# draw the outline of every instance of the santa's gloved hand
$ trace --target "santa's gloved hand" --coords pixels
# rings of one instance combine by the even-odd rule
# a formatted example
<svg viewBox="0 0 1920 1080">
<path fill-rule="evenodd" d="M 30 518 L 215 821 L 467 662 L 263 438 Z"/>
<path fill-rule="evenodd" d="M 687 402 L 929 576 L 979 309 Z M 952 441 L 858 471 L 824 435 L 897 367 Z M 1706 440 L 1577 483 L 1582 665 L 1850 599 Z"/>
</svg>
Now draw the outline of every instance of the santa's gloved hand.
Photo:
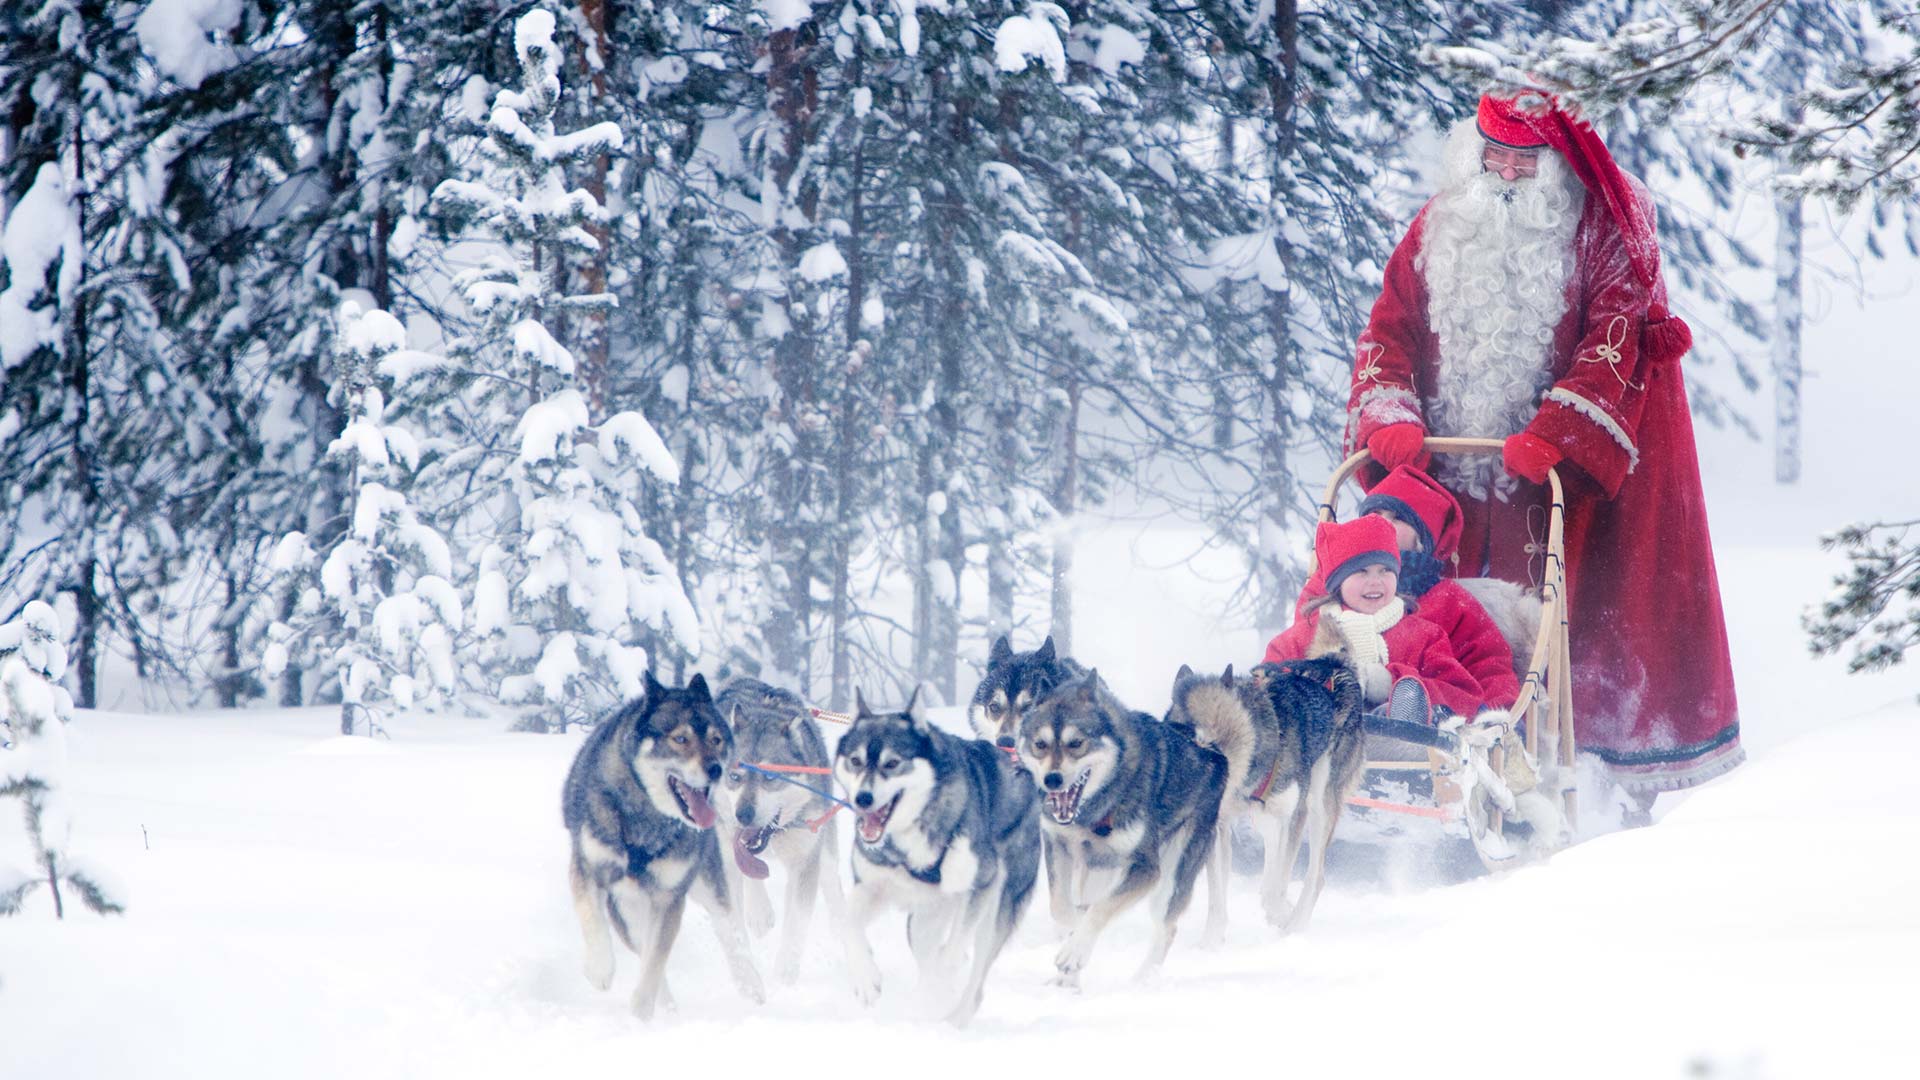
<svg viewBox="0 0 1920 1080">
<path fill-rule="evenodd" d="M 1546 481 L 1548 471 L 1564 459 L 1563 453 L 1553 444 L 1530 433 L 1522 432 L 1508 437 L 1504 442 L 1502 458 L 1505 469 L 1511 475 L 1539 485 Z"/>
<path fill-rule="evenodd" d="M 1423 449 L 1423 441 L 1427 434 L 1422 424 L 1411 422 L 1404 422 L 1385 426 L 1375 431 L 1368 440 L 1366 447 L 1376 462 L 1389 471 L 1406 464 L 1423 471 L 1432 459 Z"/>
</svg>

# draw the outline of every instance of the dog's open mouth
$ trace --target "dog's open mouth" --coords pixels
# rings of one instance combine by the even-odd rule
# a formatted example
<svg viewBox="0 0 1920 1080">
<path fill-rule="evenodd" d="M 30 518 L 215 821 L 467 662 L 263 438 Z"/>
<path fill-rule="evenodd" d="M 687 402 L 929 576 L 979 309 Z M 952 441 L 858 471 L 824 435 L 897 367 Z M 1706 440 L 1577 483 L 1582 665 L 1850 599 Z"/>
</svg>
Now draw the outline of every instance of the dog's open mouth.
<svg viewBox="0 0 1920 1080">
<path fill-rule="evenodd" d="M 1086 785 L 1090 777 L 1090 769 L 1083 769 L 1070 786 L 1060 791 L 1045 793 L 1044 802 L 1047 810 L 1057 823 L 1064 825 L 1072 824 L 1076 818 L 1079 804 Z"/>
<path fill-rule="evenodd" d="M 747 877 L 764 880 L 770 875 L 769 867 L 759 856 L 766 850 L 774 836 L 785 827 L 776 818 L 773 822 L 757 827 L 742 828 L 735 834 L 734 855 L 737 866 Z"/>
<path fill-rule="evenodd" d="M 706 789 L 696 789 L 676 776 L 668 776 L 670 790 L 678 802 L 682 814 L 700 829 L 711 828 L 717 818 L 717 813 L 708 798 Z"/>
<path fill-rule="evenodd" d="M 858 812 L 857 831 L 862 842 L 870 845 L 879 843 L 883 837 L 892 814 L 900 799 L 901 795 L 897 795 L 882 807 Z"/>
</svg>

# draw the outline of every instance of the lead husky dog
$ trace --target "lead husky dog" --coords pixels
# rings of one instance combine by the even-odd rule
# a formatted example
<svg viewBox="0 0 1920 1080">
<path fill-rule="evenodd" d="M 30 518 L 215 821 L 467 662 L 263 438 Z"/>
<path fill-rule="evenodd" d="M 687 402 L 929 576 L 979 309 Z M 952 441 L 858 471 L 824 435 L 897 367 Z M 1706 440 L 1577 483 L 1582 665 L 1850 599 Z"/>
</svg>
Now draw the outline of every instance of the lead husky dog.
<svg viewBox="0 0 1920 1080">
<path fill-rule="evenodd" d="M 1005 749 L 1013 749 L 1025 711 L 1060 683 L 1084 674 L 1084 669 L 1072 659 L 1056 655 L 1053 640 L 1049 635 L 1036 650 L 1017 654 L 1012 651 L 1008 637 L 1002 634 L 991 646 L 987 668 L 968 706 L 968 718 L 977 736 Z"/>
<path fill-rule="evenodd" d="M 688 895 L 708 910 L 740 992 L 758 1004 L 765 995 L 730 897 L 714 826 L 713 788 L 731 759 L 734 738 L 716 710 L 703 677 L 697 673 L 683 690 L 664 687 L 648 672 L 642 699 L 628 703 L 600 722 L 577 753 L 563 788 L 563 821 L 571 836 L 570 883 L 586 944 L 585 975 L 598 990 L 609 987 L 615 970 L 608 921 L 644 965 L 631 1005 L 641 1019 L 650 1018 L 664 989 L 664 967 L 679 929 Z"/>
<path fill-rule="evenodd" d="M 771 870 L 762 855 L 780 863 L 786 872 L 784 927 L 775 975 L 783 984 L 795 981 L 816 895 L 824 893 L 830 919 L 839 920 L 844 902 L 840 878 L 832 856 L 839 849 L 836 822 L 830 815 L 837 805 L 819 790 L 829 786 L 829 757 L 821 732 L 798 694 L 745 677 L 730 682 L 716 702 L 735 735 L 737 758 L 726 783 L 733 803 L 732 859 L 742 877 L 742 905 L 753 933 L 764 934 L 773 926 L 773 913 L 765 882 Z M 822 775 L 771 776 L 744 767 L 742 763 L 818 768 Z"/>
<path fill-rule="evenodd" d="M 1056 687 L 1023 717 L 1017 750 L 1033 784 L 1045 795 L 1042 817 L 1053 915 L 1072 930 L 1056 957 L 1057 983 L 1074 987 L 1100 933 L 1112 919 L 1160 884 L 1162 894 L 1153 907 L 1158 930 L 1141 971 L 1148 974 L 1164 961 L 1197 876 L 1212 849 L 1223 794 L 1247 769 L 1253 738 L 1242 714 L 1219 710 L 1194 715 L 1192 725 L 1164 722 L 1124 707 L 1103 685 L 1096 670 Z M 1089 871 L 1118 867 L 1120 874 L 1110 892 L 1096 899 L 1085 896 Z"/>
<path fill-rule="evenodd" d="M 1230 665 L 1221 676 L 1199 676 L 1183 665 L 1175 679 L 1168 719 L 1207 729 L 1251 732 L 1252 743 L 1248 769 L 1231 786 L 1222 813 L 1230 820 L 1245 816 L 1265 825 L 1266 857 L 1262 888 L 1263 907 L 1270 924 L 1287 932 L 1305 927 L 1324 885 L 1326 851 L 1346 797 L 1353 792 L 1364 764 L 1363 702 L 1358 677 L 1340 655 L 1254 667 L 1251 677 L 1236 678 Z M 1209 937 L 1224 931 L 1227 851 L 1221 846 L 1210 869 Z M 1301 843 L 1308 843 L 1308 868 L 1298 903 L 1290 903 L 1287 894 Z"/>
<path fill-rule="evenodd" d="M 908 940 L 923 978 L 957 974 L 971 943 L 971 967 L 949 1019 L 963 1025 L 979 1008 L 985 976 L 1024 912 L 1037 876 L 1040 849 L 1034 792 L 1006 754 L 985 741 L 965 739 L 936 729 L 917 708 L 917 689 L 901 712 L 875 713 L 856 693 L 857 717 L 837 745 L 834 774 L 855 805 L 854 881 L 842 930 L 857 999 L 869 1005 L 879 996 L 880 975 L 864 930 L 882 907 L 906 908 Z"/>
</svg>

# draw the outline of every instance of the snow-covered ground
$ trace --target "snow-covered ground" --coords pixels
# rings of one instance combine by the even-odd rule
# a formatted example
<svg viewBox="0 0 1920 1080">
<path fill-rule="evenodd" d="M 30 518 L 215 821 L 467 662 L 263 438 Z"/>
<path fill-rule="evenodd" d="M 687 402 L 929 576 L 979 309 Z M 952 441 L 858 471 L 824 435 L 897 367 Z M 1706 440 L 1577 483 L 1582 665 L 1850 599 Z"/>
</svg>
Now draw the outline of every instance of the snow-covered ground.
<svg viewBox="0 0 1920 1080">
<path fill-rule="evenodd" d="M 1838 679 L 1836 664 L 1805 659 L 1790 625 L 1807 591 L 1817 592 L 1830 564 L 1815 552 L 1722 546 L 1752 763 L 1712 786 L 1661 802 L 1654 827 L 1609 834 L 1502 878 L 1406 891 L 1352 878 L 1329 891 L 1309 932 L 1282 941 L 1261 924 L 1251 880 L 1235 879 L 1228 945 L 1202 951 L 1194 918 L 1157 981 L 1130 980 L 1147 938 L 1143 916 L 1122 922 L 1102 945 L 1079 996 L 1046 987 L 1054 939 L 1039 905 L 992 976 L 982 1016 L 965 1032 L 923 1020 L 897 918 L 878 924 L 888 991 L 871 1014 L 852 1003 L 835 940 L 817 924 L 799 983 L 753 1008 L 734 995 L 704 916 L 691 915 L 670 968 L 680 1009 L 645 1027 L 624 1010 L 636 969 L 627 957 L 613 993 L 594 993 L 579 972 L 581 950 L 566 887 L 557 791 L 578 739 L 504 734 L 492 720 L 428 718 L 397 722 L 391 742 L 329 737 L 330 709 L 155 716 L 83 712 L 72 726 L 79 847 L 120 873 L 130 894 L 127 916 L 53 921 L 43 896 L 0 926 L 0 1076 L 30 1078 L 551 1076 L 578 1070 L 747 1070 L 824 1076 L 871 1070 L 965 1076 L 1008 1067 L 1095 1077 L 1192 1068 L 1467 1075 L 1814 1077 L 1865 1072 L 1905 1059 L 1911 971 L 1920 963 L 1920 810 L 1908 794 L 1920 769 L 1920 709 L 1897 678 Z M 1169 598 L 1156 634 L 1205 633 Z"/>
</svg>

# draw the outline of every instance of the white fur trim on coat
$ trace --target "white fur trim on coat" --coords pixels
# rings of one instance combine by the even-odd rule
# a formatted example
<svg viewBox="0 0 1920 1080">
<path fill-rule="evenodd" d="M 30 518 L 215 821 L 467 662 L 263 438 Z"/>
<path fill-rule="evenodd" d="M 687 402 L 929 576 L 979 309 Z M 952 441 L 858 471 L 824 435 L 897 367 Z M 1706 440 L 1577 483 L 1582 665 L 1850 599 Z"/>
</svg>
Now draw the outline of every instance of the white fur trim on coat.
<svg viewBox="0 0 1920 1080">
<path fill-rule="evenodd" d="M 1378 385 L 1363 392 L 1349 413 L 1347 434 L 1350 444 L 1363 419 L 1369 420 L 1381 427 L 1397 423 L 1417 423 L 1425 425 L 1420 399 L 1412 390 L 1394 385 Z"/>
<path fill-rule="evenodd" d="M 1637 448 L 1617 421 L 1598 404 L 1575 392 L 1561 387 L 1555 387 L 1547 392 L 1546 399 L 1563 405 L 1574 410 L 1592 421 L 1609 435 L 1628 455 L 1627 473 L 1631 474 L 1637 466 L 1638 458 Z"/>
</svg>

